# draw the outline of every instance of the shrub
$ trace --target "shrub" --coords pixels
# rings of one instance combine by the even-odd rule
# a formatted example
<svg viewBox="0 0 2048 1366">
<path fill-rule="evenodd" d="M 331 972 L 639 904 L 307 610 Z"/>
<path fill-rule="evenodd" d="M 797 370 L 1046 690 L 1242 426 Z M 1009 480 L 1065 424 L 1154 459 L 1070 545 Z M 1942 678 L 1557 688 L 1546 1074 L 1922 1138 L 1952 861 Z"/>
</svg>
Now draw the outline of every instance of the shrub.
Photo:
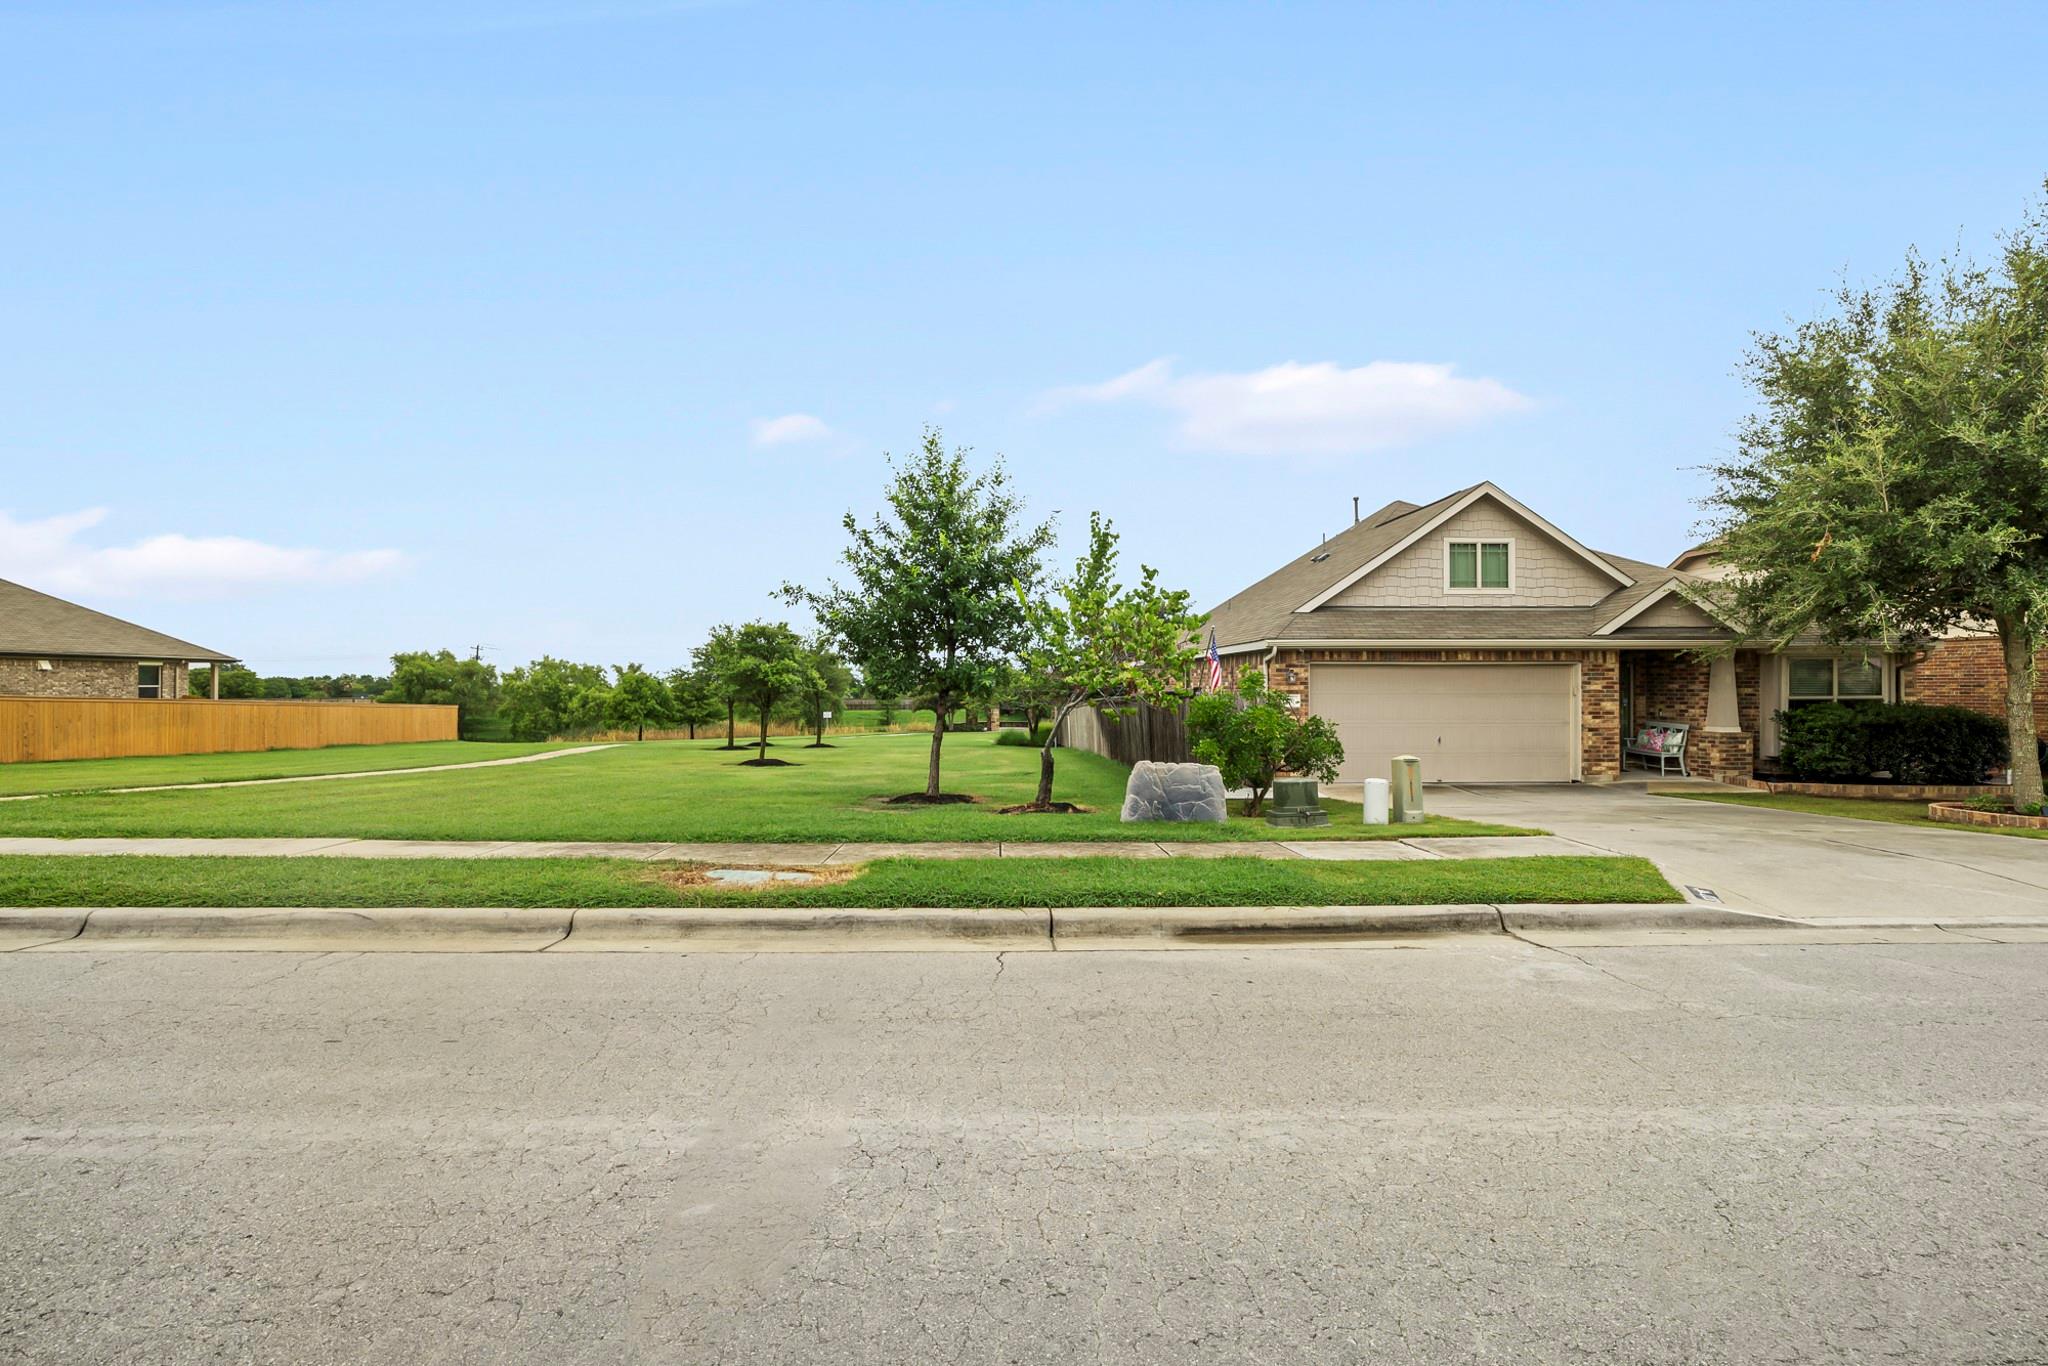
<svg viewBox="0 0 2048 1366">
<path fill-rule="evenodd" d="M 998 730 L 994 736 L 994 744 L 1003 746 L 1041 747 L 1045 738 L 1044 727 L 1027 730 L 1014 728 Z"/>
<path fill-rule="evenodd" d="M 1328 782 L 1335 780 L 1344 752 L 1333 725 L 1322 716 L 1298 719 L 1288 713 L 1279 694 L 1268 689 L 1260 676 L 1248 671 L 1241 675 L 1236 693 L 1207 693 L 1190 702 L 1188 727 L 1194 760 L 1218 767 L 1227 788 L 1249 787 L 1252 795 L 1245 814 L 1257 815 L 1276 775 L 1284 770 Z"/>
<path fill-rule="evenodd" d="M 1909 784 L 1966 784 L 1982 782 L 1986 773 L 2005 764 L 2008 755 L 2003 722 L 1967 709 L 1906 703 L 1873 703 L 1853 706 L 1826 704 L 1779 713 L 1782 762 L 1801 778 L 1822 781 L 1860 781 L 1887 774 L 1893 782 Z"/>
</svg>

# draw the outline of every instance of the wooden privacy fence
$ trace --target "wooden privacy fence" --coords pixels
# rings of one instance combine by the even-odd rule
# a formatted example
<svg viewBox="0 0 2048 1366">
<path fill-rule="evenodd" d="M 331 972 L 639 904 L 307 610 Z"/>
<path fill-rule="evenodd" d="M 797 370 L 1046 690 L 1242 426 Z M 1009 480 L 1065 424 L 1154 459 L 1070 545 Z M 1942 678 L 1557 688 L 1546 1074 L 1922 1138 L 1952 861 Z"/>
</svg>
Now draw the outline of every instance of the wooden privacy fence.
<svg viewBox="0 0 2048 1366">
<path fill-rule="evenodd" d="M 1145 759 L 1160 762 L 1190 762 L 1191 754 L 1183 706 L 1169 710 L 1142 704 L 1120 715 L 1106 714 L 1093 708 L 1081 708 L 1069 714 L 1062 724 L 1057 742 L 1060 746 L 1086 750 L 1130 765 Z"/>
<path fill-rule="evenodd" d="M 0 697 L 0 762 L 294 749 L 457 739 L 458 708 L 451 705 L 347 703 L 257 700 L 37 698 Z"/>
</svg>

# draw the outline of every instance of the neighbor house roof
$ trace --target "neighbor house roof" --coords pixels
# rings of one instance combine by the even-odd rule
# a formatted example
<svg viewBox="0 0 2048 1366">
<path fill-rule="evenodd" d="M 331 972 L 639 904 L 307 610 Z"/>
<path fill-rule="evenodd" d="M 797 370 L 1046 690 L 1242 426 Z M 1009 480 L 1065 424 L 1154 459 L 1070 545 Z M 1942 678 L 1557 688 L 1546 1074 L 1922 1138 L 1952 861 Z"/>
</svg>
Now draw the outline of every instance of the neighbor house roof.
<svg viewBox="0 0 2048 1366">
<path fill-rule="evenodd" d="M 1577 641 L 1616 644 L 1626 640 L 1725 640 L 1729 634 L 1706 628 L 1633 628 L 1627 623 L 1638 609 L 1698 575 L 1587 549 L 1558 531 L 1562 543 L 1607 571 L 1618 586 L 1596 604 L 1574 607 L 1433 606 L 1429 607 L 1347 607 L 1320 605 L 1444 516 L 1482 493 L 1492 493 L 1513 509 L 1521 506 L 1487 483 L 1458 490 L 1423 506 L 1397 500 L 1376 511 L 1217 606 L 1210 615 L 1219 649 L 1248 648 L 1280 642 L 1433 642 L 1482 644 Z M 1528 512 L 1543 529 L 1556 530 Z"/>
<path fill-rule="evenodd" d="M 236 658 L 5 580 L 0 580 L 0 655 L 61 656 L 230 663 Z"/>
</svg>

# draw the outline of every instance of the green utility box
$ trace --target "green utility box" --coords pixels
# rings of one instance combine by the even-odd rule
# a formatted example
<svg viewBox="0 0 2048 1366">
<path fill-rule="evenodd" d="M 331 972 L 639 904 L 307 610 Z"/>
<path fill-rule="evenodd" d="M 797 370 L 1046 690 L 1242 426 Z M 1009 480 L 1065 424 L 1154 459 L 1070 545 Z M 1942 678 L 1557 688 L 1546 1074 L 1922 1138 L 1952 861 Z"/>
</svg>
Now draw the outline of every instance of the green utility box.
<svg viewBox="0 0 2048 1366">
<path fill-rule="evenodd" d="M 1281 778 L 1274 781 L 1271 807 L 1266 817 L 1267 823 L 1273 826 L 1301 828 L 1329 825 L 1331 817 L 1319 806 L 1319 788 L 1315 779 Z"/>
<path fill-rule="evenodd" d="M 1391 769 L 1392 823 L 1421 823 L 1426 819 L 1421 784 L 1420 759 L 1414 756 L 1400 756 L 1393 759 Z"/>
</svg>

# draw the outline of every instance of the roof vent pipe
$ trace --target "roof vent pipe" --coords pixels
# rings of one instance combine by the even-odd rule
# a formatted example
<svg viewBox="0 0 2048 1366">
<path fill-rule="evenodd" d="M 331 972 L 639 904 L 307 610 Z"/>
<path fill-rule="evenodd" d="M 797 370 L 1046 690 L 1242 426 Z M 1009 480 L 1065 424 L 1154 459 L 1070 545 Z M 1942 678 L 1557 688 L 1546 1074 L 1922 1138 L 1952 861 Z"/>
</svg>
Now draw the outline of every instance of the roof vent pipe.
<svg viewBox="0 0 2048 1366">
<path fill-rule="evenodd" d="M 1353 523 L 1356 524 L 1359 519 L 1359 496 L 1353 495 Z"/>
</svg>

